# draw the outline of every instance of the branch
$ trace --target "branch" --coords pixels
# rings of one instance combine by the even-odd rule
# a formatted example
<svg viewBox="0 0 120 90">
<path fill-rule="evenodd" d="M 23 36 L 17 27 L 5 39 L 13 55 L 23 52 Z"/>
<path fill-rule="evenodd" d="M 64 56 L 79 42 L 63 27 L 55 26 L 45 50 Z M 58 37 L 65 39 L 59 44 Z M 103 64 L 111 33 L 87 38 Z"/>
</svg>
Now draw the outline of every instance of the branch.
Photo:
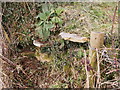
<svg viewBox="0 0 120 90">
<path fill-rule="evenodd" d="M 89 79 L 90 77 L 89 73 L 87 69 L 87 64 L 86 57 L 87 59 L 86 55 L 86 51 L 84 49 L 85 59 L 85 67 L 87 79 L 86 77 L 86 83 L 84 88 L 89 88 L 91 86 L 89 85 L 90 83 Z"/>
<path fill-rule="evenodd" d="M 114 48 L 114 38 L 113 34 L 114 26 L 115 18 L 117 9 L 117 5 L 114 12 L 113 20 L 112 29 L 111 29 L 112 41 L 112 48 Z"/>
<path fill-rule="evenodd" d="M 2 55 L 0 55 L 1 60 L 5 61 L 6 62 L 12 66 L 16 67 L 18 65 L 14 63 L 10 60 Z"/>
<path fill-rule="evenodd" d="M 111 32 L 111 36 L 113 33 L 113 31 L 115 19 L 117 9 L 117 5 L 115 8 L 115 9 L 112 22 L 113 22 Z"/>
</svg>

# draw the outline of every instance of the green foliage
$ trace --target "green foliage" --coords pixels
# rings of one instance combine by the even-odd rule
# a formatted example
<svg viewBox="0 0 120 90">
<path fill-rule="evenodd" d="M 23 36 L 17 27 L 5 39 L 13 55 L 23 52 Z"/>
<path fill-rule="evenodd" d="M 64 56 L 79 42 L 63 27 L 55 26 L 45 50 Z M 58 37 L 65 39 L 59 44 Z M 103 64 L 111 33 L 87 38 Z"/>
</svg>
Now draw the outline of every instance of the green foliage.
<svg viewBox="0 0 120 90">
<path fill-rule="evenodd" d="M 78 57 L 82 58 L 84 56 L 84 52 L 81 50 L 80 49 L 77 53 Z"/>
<path fill-rule="evenodd" d="M 57 82 L 59 83 L 55 84 L 54 84 L 49 87 L 51 88 L 68 88 L 68 84 L 66 83 Z"/>
<path fill-rule="evenodd" d="M 52 20 L 53 24 L 54 23 L 62 24 L 63 23 L 62 20 L 58 17 L 53 17 Z"/>
<path fill-rule="evenodd" d="M 60 16 L 60 15 L 63 11 L 63 8 L 59 7 L 58 8 L 54 8 L 54 7 L 50 5 L 52 4 L 43 4 L 42 7 L 42 13 L 39 13 L 36 18 L 39 19 L 40 19 L 36 25 L 36 34 L 41 38 L 44 40 L 48 39 L 49 35 L 50 37 L 50 33 L 52 30 L 50 29 L 53 29 L 57 27 L 58 24 L 59 26 L 63 24 L 63 22 Z"/>
<path fill-rule="evenodd" d="M 58 7 L 55 11 L 59 17 L 59 15 L 65 10 L 61 7 Z"/>
</svg>

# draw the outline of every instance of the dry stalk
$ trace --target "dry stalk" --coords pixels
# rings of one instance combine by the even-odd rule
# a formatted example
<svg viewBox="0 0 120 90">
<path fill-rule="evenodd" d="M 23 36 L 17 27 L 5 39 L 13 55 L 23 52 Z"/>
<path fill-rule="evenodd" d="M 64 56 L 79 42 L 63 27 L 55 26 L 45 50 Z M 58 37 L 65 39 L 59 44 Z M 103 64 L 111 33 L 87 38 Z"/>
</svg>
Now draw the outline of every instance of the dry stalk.
<svg viewBox="0 0 120 90">
<path fill-rule="evenodd" d="M 107 74 L 109 74 L 115 72 L 119 72 L 120 70 L 120 69 L 115 69 L 113 70 L 112 70 L 106 73 Z"/>
<path fill-rule="evenodd" d="M 31 16 L 32 14 L 32 12 L 28 3 L 26 2 L 27 7 L 30 12 Z"/>
<path fill-rule="evenodd" d="M 99 50 L 116 50 L 116 51 L 120 50 L 119 48 L 99 48 Z"/>
<path fill-rule="evenodd" d="M 111 80 L 101 83 L 101 86 L 105 84 L 111 85 L 114 89 L 115 87 L 113 86 L 119 87 L 119 86 L 118 82 L 119 84 L 118 80 L 114 79 L 112 80 Z"/>
<path fill-rule="evenodd" d="M 99 58 L 98 49 L 96 49 L 97 57 L 97 88 L 100 88 L 100 60 L 99 62 L 100 59 Z"/>
<path fill-rule="evenodd" d="M 113 33 L 114 25 L 116 13 L 118 7 L 116 5 L 113 17 L 113 21 L 112 19 L 113 22 L 111 32 L 111 36 Z"/>
<path fill-rule="evenodd" d="M 16 67 L 16 68 L 19 74 L 20 69 L 26 76 L 28 76 L 23 69 L 21 65 L 18 65 L 7 58 L 2 55 L 0 55 L 1 60 L 5 61 L 6 62 L 10 65 L 14 67 Z"/>
<path fill-rule="evenodd" d="M 86 51 L 84 49 L 84 53 L 85 57 L 84 55 L 85 59 L 85 64 L 86 76 L 87 76 L 86 81 L 85 88 L 89 88 L 90 87 L 89 84 L 89 76 L 90 76 L 88 71 L 87 68 L 87 62 Z"/>
<path fill-rule="evenodd" d="M 0 55 L 1 60 L 5 61 L 6 62 L 12 66 L 16 67 L 18 65 L 14 63 L 10 60 L 2 55 Z"/>
<path fill-rule="evenodd" d="M 73 74 L 74 79 L 77 79 L 76 72 L 72 63 L 71 64 L 72 69 L 71 70 Z"/>
<path fill-rule="evenodd" d="M 116 47 L 113 45 L 115 44 L 114 41 L 115 43 L 114 38 L 114 34 L 113 36 L 114 31 L 113 33 L 114 27 L 115 17 L 116 15 L 117 7 L 116 5 L 113 17 L 113 21 L 112 19 L 113 22 L 111 31 L 112 39 L 112 48 Z"/>
</svg>

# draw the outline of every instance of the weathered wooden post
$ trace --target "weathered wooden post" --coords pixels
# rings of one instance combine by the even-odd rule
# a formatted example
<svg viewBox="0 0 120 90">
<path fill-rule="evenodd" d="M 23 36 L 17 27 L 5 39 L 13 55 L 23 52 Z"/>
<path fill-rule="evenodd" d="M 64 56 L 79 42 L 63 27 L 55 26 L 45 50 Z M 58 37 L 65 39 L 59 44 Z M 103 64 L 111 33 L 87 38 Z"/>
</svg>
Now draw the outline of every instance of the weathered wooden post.
<svg viewBox="0 0 120 90">
<path fill-rule="evenodd" d="M 100 47 L 103 47 L 104 39 L 104 33 L 102 32 L 91 32 L 90 39 L 90 44 L 89 53 L 89 57 L 90 63 L 94 71 L 97 72 L 97 57 L 96 52 L 97 54 L 96 49 L 102 48 Z M 89 84 L 90 88 L 94 88 L 95 86 L 95 77 L 94 75 L 93 77 L 94 73 L 91 69 L 90 74 L 89 80 L 90 82 L 89 81 L 90 85 Z"/>
</svg>

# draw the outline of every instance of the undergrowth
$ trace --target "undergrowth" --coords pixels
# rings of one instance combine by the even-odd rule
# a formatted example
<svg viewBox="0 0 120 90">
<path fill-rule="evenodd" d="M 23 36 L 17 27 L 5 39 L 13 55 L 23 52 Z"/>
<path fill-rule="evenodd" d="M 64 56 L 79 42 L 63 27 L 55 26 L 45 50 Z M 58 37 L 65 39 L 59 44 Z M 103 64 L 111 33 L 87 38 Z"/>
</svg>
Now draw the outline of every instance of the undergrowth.
<svg viewBox="0 0 120 90">
<path fill-rule="evenodd" d="M 9 49 L 11 53 L 10 60 L 21 65 L 24 70 L 19 72 L 17 70 L 12 68 L 12 75 L 13 87 L 15 88 L 19 87 L 20 88 L 27 88 L 31 87 L 38 88 L 83 88 L 86 82 L 85 63 L 85 56 L 84 49 L 86 52 L 88 58 L 89 52 L 89 42 L 81 44 L 82 43 L 75 43 L 70 41 L 64 40 L 60 38 L 59 33 L 63 31 L 66 32 L 79 34 L 89 38 L 91 31 L 105 32 L 106 36 L 105 37 L 105 45 L 103 49 L 99 51 L 100 61 L 100 76 L 101 74 L 100 81 L 98 84 L 101 88 L 119 88 L 119 71 L 120 65 L 119 67 L 120 61 L 119 56 L 119 46 L 117 34 L 118 27 L 118 22 L 117 17 L 118 17 L 117 13 L 115 17 L 114 27 L 114 31 L 113 36 L 116 37 L 113 41 L 112 38 L 111 31 L 112 25 L 112 21 L 115 7 L 118 3 L 74 3 L 76 2 L 70 3 L 30 3 L 26 2 L 18 3 L 10 3 L 7 2 L 2 4 L 3 10 L 3 17 L 2 24 L 4 28 L 5 34 L 6 39 L 9 44 Z M 49 62 L 42 62 L 36 58 L 36 50 L 40 53 L 46 53 L 53 59 Z M 38 48 L 32 44 L 34 40 L 38 40 L 42 43 L 45 43 L 45 46 Z M 87 57 L 87 62 L 89 65 L 89 60 Z M 114 44 L 114 48 L 110 47 Z M 114 41 L 114 43 L 110 42 Z"/>
</svg>

